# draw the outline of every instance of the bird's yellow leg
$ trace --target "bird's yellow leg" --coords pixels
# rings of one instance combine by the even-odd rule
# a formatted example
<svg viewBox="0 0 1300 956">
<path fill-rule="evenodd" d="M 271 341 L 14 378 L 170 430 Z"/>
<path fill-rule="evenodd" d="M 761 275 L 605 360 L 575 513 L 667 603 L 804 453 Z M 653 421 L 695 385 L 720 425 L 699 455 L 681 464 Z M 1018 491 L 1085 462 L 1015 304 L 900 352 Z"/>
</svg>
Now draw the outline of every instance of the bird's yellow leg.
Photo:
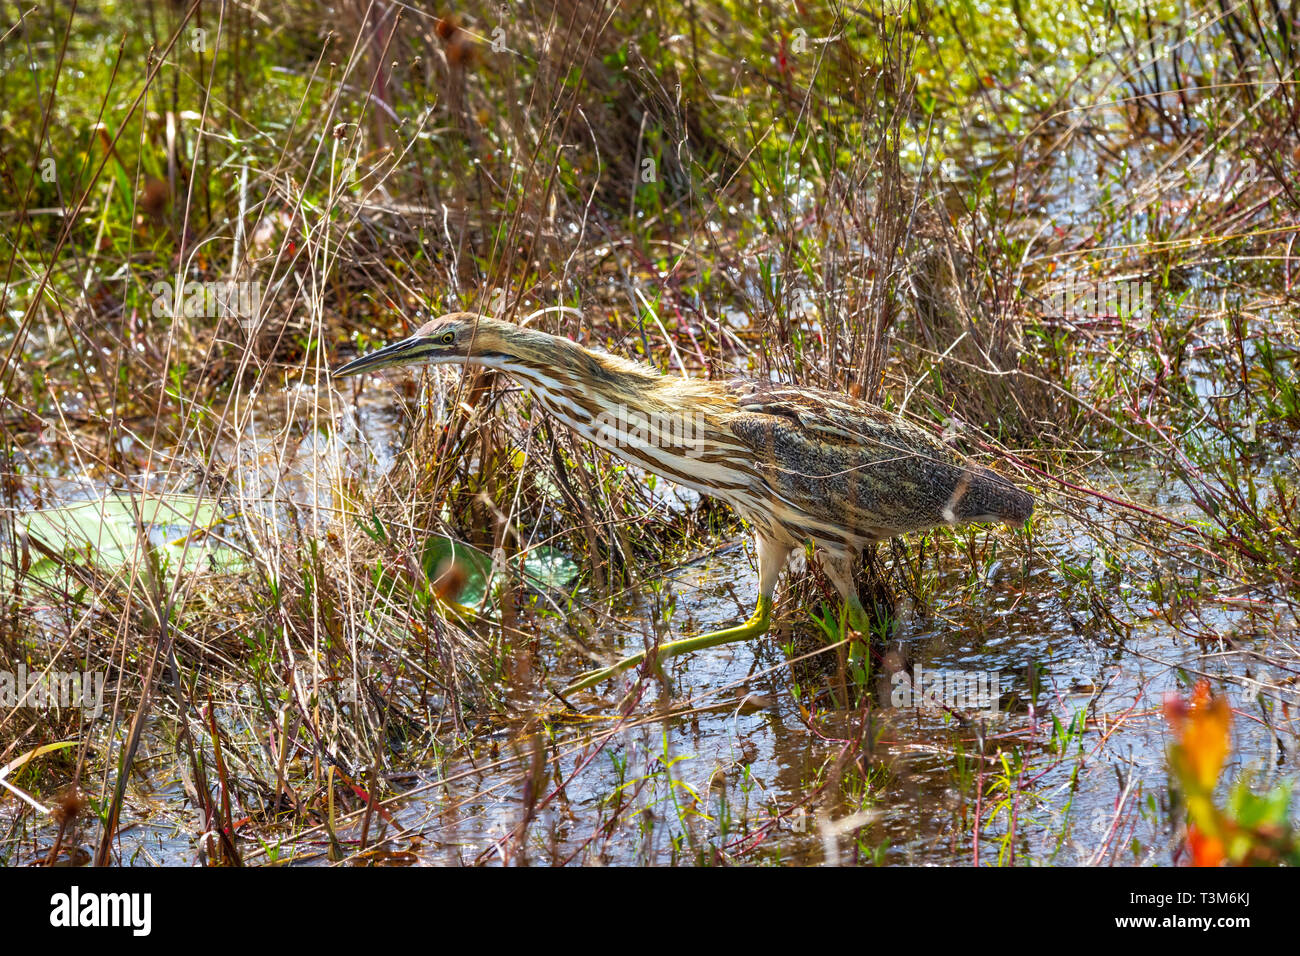
<svg viewBox="0 0 1300 956">
<path fill-rule="evenodd" d="M 770 596 L 760 595 L 755 612 L 747 621 L 740 625 L 659 645 L 657 656 L 660 661 L 674 656 L 751 638 L 764 634 L 770 627 L 772 600 Z M 562 690 L 565 695 L 591 686 L 641 663 L 646 658 L 645 650 L 625 658 L 610 666 L 581 674 L 578 679 Z"/>
<path fill-rule="evenodd" d="M 850 662 L 865 665 L 867 655 L 865 641 L 869 640 L 873 632 L 871 621 L 858 595 L 853 570 L 854 557 L 847 555 L 824 555 L 822 559 L 822 569 L 841 596 L 844 602 L 843 614 L 840 618 L 841 636 L 848 637 L 847 628 L 857 632 L 862 636 L 862 641 L 854 641 L 849 645 L 848 654 Z"/>
<path fill-rule="evenodd" d="M 864 607 L 856 595 L 852 595 L 845 603 L 845 619 L 848 627 L 859 633 L 864 641 L 855 641 L 850 644 L 849 651 L 849 660 L 854 663 L 865 664 L 867 656 L 865 640 L 869 639 L 872 633 L 870 622 Z"/>
<path fill-rule="evenodd" d="M 845 604 L 847 622 L 850 627 L 866 635 L 871 634 L 871 624 L 865 608 L 855 594 Z"/>
</svg>

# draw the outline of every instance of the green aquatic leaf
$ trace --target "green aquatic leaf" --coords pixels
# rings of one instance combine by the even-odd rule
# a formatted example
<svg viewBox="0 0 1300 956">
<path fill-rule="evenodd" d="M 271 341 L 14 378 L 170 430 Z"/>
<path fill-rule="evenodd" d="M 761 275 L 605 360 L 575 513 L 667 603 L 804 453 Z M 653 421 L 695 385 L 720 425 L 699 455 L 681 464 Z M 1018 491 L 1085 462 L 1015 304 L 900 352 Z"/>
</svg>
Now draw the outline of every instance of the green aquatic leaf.
<svg viewBox="0 0 1300 956">
<path fill-rule="evenodd" d="M 443 536 L 430 536 L 425 542 L 421 561 L 424 572 L 430 582 L 435 581 L 449 563 L 456 562 L 465 574 L 465 583 L 454 598 L 460 604 L 475 608 L 483 602 L 491 572 L 491 560 L 487 556 L 465 544 Z"/>
<path fill-rule="evenodd" d="M 464 606 L 477 607 L 491 596 L 492 562 L 489 556 L 465 544 L 443 536 L 431 536 L 425 541 L 421 564 L 428 581 L 435 581 L 450 563 L 456 562 L 465 576 L 465 581 L 455 601 Z M 547 546 L 538 546 L 527 551 L 523 559 L 523 575 L 528 584 L 538 588 L 564 588 L 578 575 L 578 564 L 560 550 Z"/>
<path fill-rule="evenodd" d="M 562 588 L 566 586 L 577 576 L 579 569 L 577 564 L 560 550 L 547 546 L 539 546 L 529 550 L 525 555 L 523 564 L 525 574 L 529 581 L 539 587 Z"/>
<path fill-rule="evenodd" d="M 230 519 L 211 501 L 203 501 L 192 495 L 133 494 L 109 491 L 97 497 L 31 513 L 19 519 L 20 530 L 52 551 L 112 572 L 143 557 L 142 548 L 152 549 L 162 565 L 170 569 L 232 571 L 245 567 L 244 557 L 235 550 L 215 540 L 209 533 Z M 50 580 L 59 573 L 59 561 L 44 556 L 32 564 L 30 574 L 38 580 Z"/>
</svg>

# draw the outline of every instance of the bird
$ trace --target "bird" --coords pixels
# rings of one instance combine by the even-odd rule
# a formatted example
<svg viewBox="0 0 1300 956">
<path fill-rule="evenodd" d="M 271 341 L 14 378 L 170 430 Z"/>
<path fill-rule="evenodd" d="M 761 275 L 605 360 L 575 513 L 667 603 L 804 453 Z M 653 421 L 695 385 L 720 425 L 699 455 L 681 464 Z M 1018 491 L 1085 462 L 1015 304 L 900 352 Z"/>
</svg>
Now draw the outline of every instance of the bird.
<svg viewBox="0 0 1300 956">
<path fill-rule="evenodd" d="M 964 457 L 938 436 L 886 409 L 835 391 L 750 379 L 719 381 L 664 374 L 647 365 L 558 336 L 477 313 L 453 312 L 424 323 L 410 336 L 346 363 L 332 372 L 334 379 L 400 366 L 453 364 L 497 370 L 515 379 L 548 412 L 574 432 L 625 461 L 729 505 L 753 529 L 760 591 L 754 613 L 742 624 L 658 645 L 657 660 L 760 636 L 770 628 L 775 586 L 792 552 L 811 544 L 814 559 L 843 600 L 849 623 L 860 632 L 869 630 L 852 571 L 864 549 L 893 537 L 938 527 L 990 522 L 1021 526 L 1033 515 L 1034 498 L 1005 477 Z M 565 695 L 591 687 L 644 661 L 645 651 L 581 675 L 562 690 Z"/>
</svg>

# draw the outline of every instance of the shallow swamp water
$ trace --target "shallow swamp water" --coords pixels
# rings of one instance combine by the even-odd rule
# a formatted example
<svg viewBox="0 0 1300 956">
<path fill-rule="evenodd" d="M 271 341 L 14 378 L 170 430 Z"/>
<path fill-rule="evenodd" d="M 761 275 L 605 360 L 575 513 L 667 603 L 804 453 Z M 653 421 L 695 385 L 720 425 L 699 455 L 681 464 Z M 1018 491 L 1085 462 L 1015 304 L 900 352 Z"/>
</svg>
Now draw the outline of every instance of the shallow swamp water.
<svg viewBox="0 0 1300 956">
<path fill-rule="evenodd" d="M 668 663 L 666 678 L 636 684 L 640 698 L 620 711 L 620 695 L 636 682 L 626 678 L 577 696 L 572 714 L 549 693 L 586 668 L 563 613 L 535 617 L 536 632 L 505 650 L 501 706 L 475 719 L 457 746 L 385 777 L 386 816 L 381 820 L 341 807 L 334 826 L 264 835 L 263 861 L 322 865 L 368 847 L 350 861 L 390 865 L 485 863 L 821 863 L 1170 865 L 1173 860 L 1166 757 L 1170 731 L 1161 711 L 1166 694 L 1185 694 L 1189 675 L 1210 677 L 1233 696 L 1232 754 L 1225 781 L 1246 773 L 1260 789 L 1293 777 L 1299 768 L 1294 687 L 1262 663 L 1293 653 L 1260 628 L 1258 600 L 1216 595 L 1199 610 L 1200 623 L 1222 640 L 1196 639 L 1143 603 L 1142 578 L 1153 559 L 1136 540 L 1121 560 L 1133 573 L 1127 580 L 1097 563 L 1097 589 L 1084 589 L 1063 568 L 1090 567 L 1103 544 L 1049 507 L 1027 542 L 983 527 L 960 532 L 962 547 L 909 555 L 928 576 L 926 608 L 901 593 L 888 641 L 875 641 L 868 706 L 843 707 L 834 695 L 796 696 L 793 687 L 830 681 L 833 657 L 809 620 L 826 609 L 778 600 L 777 627 L 762 639 L 700 652 Z M 756 601 L 756 575 L 747 538 L 738 534 L 657 575 L 657 584 L 608 607 L 567 574 L 533 589 L 555 607 L 584 607 L 597 624 L 583 639 L 608 656 L 634 650 L 657 632 L 663 641 L 735 623 Z M 318 476 L 388 467 L 402 439 L 383 384 L 377 382 L 342 422 L 269 452 L 253 428 L 246 448 L 233 448 L 235 499 L 311 503 L 330 497 L 312 486 Z M 149 733 L 127 801 L 129 823 L 119 836 L 123 859 L 136 864 L 194 862 L 195 838 L 183 812 L 185 759 L 165 737 Z M 1092 485 L 1173 516 L 1189 509 L 1155 473 L 1130 467 L 1124 488 L 1107 489 L 1108 470 L 1093 470 Z M 234 738 L 254 747 L 258 730 L 218 704 L 216 712 Z M 943 697 L 944 678 L 981 676 L 980 697 Z M 214 569 L 241 559 L 214 534 L 199 551 Z M 921 672 L 941 688 L 938 702 L 897 696 Z M 662 507 L 689 510 L 693 500 L 661 484 Z M 1129 626 L 1110 627 L 1098 592 Z M 93 481 L 81 481 L 85 504 L 99 502 Z M 283 515 L 249 512 L 241 520 L 284 520 Z"/>
</svg>

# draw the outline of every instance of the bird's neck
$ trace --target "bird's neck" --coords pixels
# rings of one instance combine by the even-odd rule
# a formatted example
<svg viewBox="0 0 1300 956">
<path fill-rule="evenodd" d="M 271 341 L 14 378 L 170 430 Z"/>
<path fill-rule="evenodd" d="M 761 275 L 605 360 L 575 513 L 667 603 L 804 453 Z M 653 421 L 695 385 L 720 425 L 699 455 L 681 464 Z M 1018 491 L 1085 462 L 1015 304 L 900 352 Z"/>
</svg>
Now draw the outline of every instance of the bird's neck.
<svg viewBox="0 0 1300 956">
<path fill-rule="evenodd" d="M 522 348 L 489 364 L 512 376 L 549 412 L 585 438 L 617 452 L 608 441 L 608 429 L 624 421 L 667 411 L 659 395 L 665 380 L 661 374 L 647 366 L 586 348 L 568 339 L 533 331 L 539 347 L 535 349 Z"/>
<path fill-rule="evenodd" d="M 636 362 L 585 348 L 570 340 L 533 332 L 520 348 L 488 364 L 516 378 L 548 412 L 583 437 L 624 460 L 693 487 L 700 487 L 695 479 L 702 455 L 721 440 L 716 424 L 705 413 L 695 392 L 708 389 L 707 384 L 669 377 Z"/>
</svg>

